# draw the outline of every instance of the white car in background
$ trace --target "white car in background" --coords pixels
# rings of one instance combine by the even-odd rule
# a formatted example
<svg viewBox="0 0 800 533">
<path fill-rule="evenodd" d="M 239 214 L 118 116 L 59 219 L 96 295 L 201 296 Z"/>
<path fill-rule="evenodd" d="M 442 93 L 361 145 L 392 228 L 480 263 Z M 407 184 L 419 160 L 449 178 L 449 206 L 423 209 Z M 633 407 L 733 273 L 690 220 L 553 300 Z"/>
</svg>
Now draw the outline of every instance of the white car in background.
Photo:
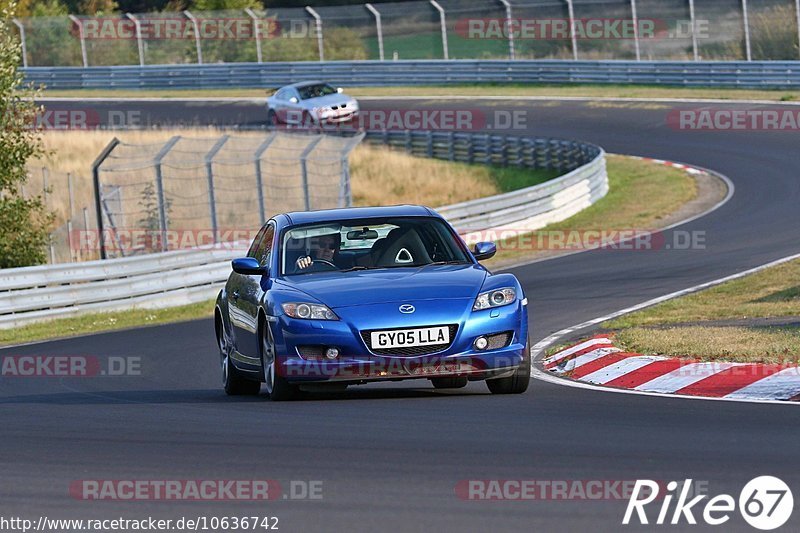
<svg viewBox="0 0 800 533">
<path fill-rule="evenodd" d="M 313 126 L 346 122 L 353 120 L 359 114 L 359 106 L 357 101 L 344 93 L 341 88 L 335 88 L 329 84 L 318 81 L 305 81 L 282 87 L 267 98 L 266 108 L 268 125 L 273 126 L 284 124 L 307 126 Z"/>
</svg>

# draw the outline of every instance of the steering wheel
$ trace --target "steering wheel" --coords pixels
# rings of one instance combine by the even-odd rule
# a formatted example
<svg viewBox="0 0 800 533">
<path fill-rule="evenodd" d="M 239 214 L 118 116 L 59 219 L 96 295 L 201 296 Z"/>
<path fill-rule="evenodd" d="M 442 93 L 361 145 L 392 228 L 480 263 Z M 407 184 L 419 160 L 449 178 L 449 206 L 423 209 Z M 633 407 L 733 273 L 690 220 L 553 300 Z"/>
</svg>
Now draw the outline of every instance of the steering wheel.
<svg viewBox="0 0 800 533">
<path fill-rule="evenodd" d="M 295 268 L 294 273 L 314 272 L 321 271 L 326 271 L 339 270 L 339 267 L 330 261 L 322 259 L 314 259 L 309 267 L 302 269 L 297 266 Z"/>
<path fill-rule="evenodd" d="M 317 264 L 322 264 L 328 266 L 332 269 L 335 270 L 339 270 L 339 268 L 335 264 L 330 261 L 322 259 L 314 259 L 311 266 L 312 268 Z"/>
</svg>

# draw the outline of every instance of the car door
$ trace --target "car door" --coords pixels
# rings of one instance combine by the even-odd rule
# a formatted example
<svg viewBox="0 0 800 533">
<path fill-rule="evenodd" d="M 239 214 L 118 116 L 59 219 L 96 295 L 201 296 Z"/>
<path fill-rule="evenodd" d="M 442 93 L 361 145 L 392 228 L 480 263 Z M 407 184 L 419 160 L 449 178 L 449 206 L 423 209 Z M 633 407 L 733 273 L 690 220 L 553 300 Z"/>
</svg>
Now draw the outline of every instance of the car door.
<svg viewBox="0 0 800 533">
<path fill-rule="evenodd" d="M 286 123 L 291 124 L 300 124 L 302 120 L 304 108 L 302 101 L 301 103 L 299 92 L 293 87 L 287 87 L 285 95 L 286 99 L 283 103 L 285 109 Z"/>
<path fill-rule="evenodd" d="M 229 280 L 228 293 L 228 304 L 231 322 L 234 332 L 237 354 L 237 363 L 242 363 L 258 368 L 260 364 L 260 359 L 258 329 L 258 315 L 259 307 L 263 294 L 261 283 L 263 275 L 253 275 L 233 274 Z M 262 266 L 268 266 L 272 251 L 275 234 L 275 227 L 274 222 L 270 221 L 262 229 L 248 252 L 248 256 L 257 259 Z"/>
</svg>

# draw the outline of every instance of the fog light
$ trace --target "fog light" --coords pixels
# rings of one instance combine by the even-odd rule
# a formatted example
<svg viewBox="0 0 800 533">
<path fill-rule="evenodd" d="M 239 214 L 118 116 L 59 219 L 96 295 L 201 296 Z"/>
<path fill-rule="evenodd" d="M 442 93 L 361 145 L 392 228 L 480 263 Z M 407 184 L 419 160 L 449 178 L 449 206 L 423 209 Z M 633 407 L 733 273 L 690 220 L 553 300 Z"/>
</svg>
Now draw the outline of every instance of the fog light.
<svg viewBox="0 0 800 533">
<path fill-rule="evenodd" d="M 474 343 L 474 347 L 479 350 L 485 350 L 488 345 L 488 340 L 484 337 L 482 336 L 475 339 Z"/>
<path fill-rule="evenodd" d="M 335 359 L 339 356 L 339 352 L 337 348 L 328 348 L 325 353 L 326 357 L 329 359 Z"/>
</svg>

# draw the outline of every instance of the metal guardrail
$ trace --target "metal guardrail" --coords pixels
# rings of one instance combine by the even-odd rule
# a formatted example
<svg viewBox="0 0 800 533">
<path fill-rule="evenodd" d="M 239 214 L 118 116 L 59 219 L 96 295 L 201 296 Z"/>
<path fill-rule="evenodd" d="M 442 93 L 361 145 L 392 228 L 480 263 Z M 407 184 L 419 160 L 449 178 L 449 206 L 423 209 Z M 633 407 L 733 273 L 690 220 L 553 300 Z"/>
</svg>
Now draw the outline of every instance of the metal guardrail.
<svg viewBox="0 0 800 533">
<path fill-rule="evenodd" d="M 579 141 L 470 133 L 415 131 L 368 132 L 367 142 L 383 144 L 402 149 L 412 154 L 453 161 L 523 167 L 534 169 L 552 169 L 567 173 L 557 179 L 523 189 L 443 207 L 436 209 L 461 233 L 500 228 L 511 225 L 514 229 L 536 229 L 567 218 L 605 195 L 608 190 L 604 151 L 600 147 Z"/>
<path fill-rule="evenodd" d="M 125 309 L 135 306 L 142 308 L 168 307 L 203 301 L 213 297 L 230 272 L 230 259 L 242 255 L 248 243 L 166 252 L 111 260 L 0 270 L 0 328 L 9 328 L 47 319 L 74 316 L 84 313 Z M 534 169 L 556 169 L 567 173 L 563 176 L 541 184 L 516 191 L 439 208 L 439 212 L 464 235 L 474 231 L 507 227 L 530 230 L 565 219 L 603 197 L 608 189 L 604 151 L 595 145 L 574 141 L 467 133 L 435 132 L 372 132 L 367 135 L 368 141 L 402 148 L 413 154 L 465 162 L 519 166 Z"/>
<path fill-rule="evenodd" d="M 485 60 L 406 60 L 402 61 L 358 61 L 243 63 L 188 65 L 90 67 L 32 67 L 21 69 L 27 81 L 45 85 L 51 89 L 152 89 L 272 88 L 308 79 L 323 79 L 333 84 L 347 86 L 400 86 L 489 83 L 554 83 L 633 84 L 757 88 L 800 88 L 800 61 L 700 62 L 647 61 Z"/>
</svg>

